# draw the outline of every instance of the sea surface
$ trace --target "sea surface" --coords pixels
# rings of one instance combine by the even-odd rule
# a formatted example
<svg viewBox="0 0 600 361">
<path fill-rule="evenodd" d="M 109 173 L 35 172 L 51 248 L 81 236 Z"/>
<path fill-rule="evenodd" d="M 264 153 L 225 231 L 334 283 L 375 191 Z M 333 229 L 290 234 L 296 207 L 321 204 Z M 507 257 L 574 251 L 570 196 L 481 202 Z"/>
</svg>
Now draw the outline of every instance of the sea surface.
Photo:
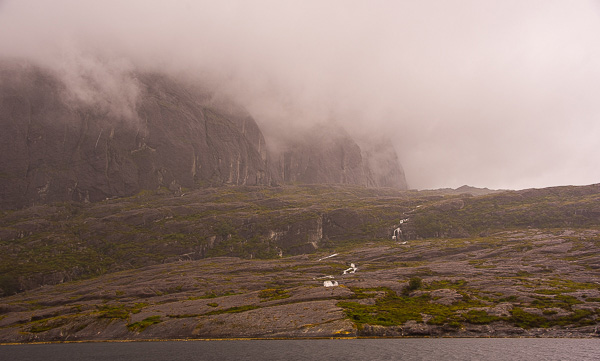
<svg viewBox="0 0 600 361">
<path fill-rule="evenodd" d="M 372 339 L 262 340 L 191 341 L 133 342 L 74 343 L 58 344 L 0 345 L 0 360 L 42 360 L 46 361 L 73 360 L 98 360 L 123 361 L 142 360 L 146 361 L 187 360 L 357 360 L 563 360 L 600 360 L 600 339 L 550 339 L 532 338 L 478 339 L 458 338 L 416 338 L 412 339 Z"/>
</svg>

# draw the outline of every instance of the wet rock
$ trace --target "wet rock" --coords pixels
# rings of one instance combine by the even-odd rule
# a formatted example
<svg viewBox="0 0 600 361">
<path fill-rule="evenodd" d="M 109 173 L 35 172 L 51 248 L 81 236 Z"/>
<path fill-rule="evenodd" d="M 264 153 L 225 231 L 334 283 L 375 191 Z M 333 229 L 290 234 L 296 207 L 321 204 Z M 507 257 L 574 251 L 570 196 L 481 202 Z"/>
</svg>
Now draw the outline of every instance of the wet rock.
<svg viewBox="0 0 600 361">
<path fill-rule="evenodd" d="M 389 327 L 377 325 L 373 325 L 365 324 L 362 328 L 359 333 L 363 336 L 378 337 L 395 337 L 404 336 L 404 332 L 403 327 L 397 326 L 391 326 Z"/>
<path fill-rule="evenodd" d="M 433 300 L 432 302 L 444 305 L 450 305 L 457 302 L 463 300 L 463 296 L 459 294 L 456 290 L 450 289 L 439 289 L 431 292 L 430 294 Z"/>
<path fill-rule="evenodd" d="M 493 307 L 486 310 L 487 313 L 493 316 L 502 317 L 508 317 L 510 316 L 510 312 L 513 308 L 513 305 L 510 303 L 499 303 L 499 304 Z"/>
<path fill-rule="evenodd" d="M 404 325 L 403 328 L 405 335 L 418 336 L 428 336 L 432 334 L 432 330 L 430 326 L 426 324 L 417 322 L 412 320 L 409 320 L 411 321 L 407 321 Z"/>
</svg>

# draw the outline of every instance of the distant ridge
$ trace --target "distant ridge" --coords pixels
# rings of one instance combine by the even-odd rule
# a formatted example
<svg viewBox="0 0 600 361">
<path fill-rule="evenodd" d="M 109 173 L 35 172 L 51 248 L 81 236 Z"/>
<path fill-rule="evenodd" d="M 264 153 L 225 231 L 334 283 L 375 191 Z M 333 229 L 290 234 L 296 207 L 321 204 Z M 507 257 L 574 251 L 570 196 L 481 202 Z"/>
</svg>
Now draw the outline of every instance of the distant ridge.
<svg viewBox="0 0 600 361">
<path fill-rule="evenodd" d="M 29 64 L 5 61 L 0 64 L 0 209 L 11 209 L 64 201 L 95 202 L 109 198 L 133 195 L 143 190 L 167 189 L 176 195 L 190 188 L 224 185 L 345 184 L 406 189 L 406 182 L 395 152 L 391 144 L 360 146 L 341 128 L 322 126 L 288 144 L 280 153 L 271 154 L 261 130 L 253 118 L 245 109 L 229 99 L 217 99 L 211 90 L 164 74 L 139 72 L 125 75 L 132 94 L 106 94 L 93 83 L 82 94 L 92 101 L 74 100 L 67 85 L 52 71 Z"/>
</svg>

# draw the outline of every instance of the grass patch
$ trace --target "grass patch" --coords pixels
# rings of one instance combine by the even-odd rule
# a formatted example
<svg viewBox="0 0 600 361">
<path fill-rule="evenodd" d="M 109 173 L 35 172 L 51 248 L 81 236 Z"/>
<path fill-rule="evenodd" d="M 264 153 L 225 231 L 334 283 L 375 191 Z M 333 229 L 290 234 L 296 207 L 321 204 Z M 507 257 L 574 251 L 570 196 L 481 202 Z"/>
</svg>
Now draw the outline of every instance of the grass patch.
<svg viewBox="0 0 600 361">
<path fill-rule="evenodd" d="M 206 316 L 223 314 L 232 313 L 237 313 L 244 312 L 259 308 L 258 306 L 252 305 L 245 305 L 243 306 L 237 306 L 222 310 L 218 310 L 212 311 L 209 312 L 204 314 Z"/>
<path fill-rule="evenodd" d="M 389 289 L 385 289 L 385 295 L 377 299 L 374 305 L 366 305 L 355 302 L 345 301 L 339 302 L 338 305 L 344 309 L 346 316 L 360 328 L 365 324 L 388 326 L 401 325 L 409 320 L 413 320 L 419 322 L 423 322 L 423 314 L 432 316 L 428 323 L 438 325 L 454 322 L 459 322 L 463 320 L 462 316 L 456 311 L 477 307 L 485 306 L 478 301 L 468 298 L 450 305 L 444 305 L 431 302 L 431 298 L 428 292 L 415 297 L 410 297 L 404 294 L 399 296 L 393 291 Z"/>
<path fill-rule="evenodd" d="M 543 288 L 537 289 L 533 292 L 540 294 L 551 295 L 559 295 L 563 293 L 569 293 L 574 292 L 579 290 L 596 289 L 600 289 L 599 284 L 592 283 L 588 283 L 576 282 L 571 280 L 565 279 L 552 278 L 543 282 L 543 286 L 550 288 Z"/>
<path fill-rule="evenodd" d="M 423 283 L 422 284 L 422 279 L 418 277 L 411 277 L 409 280 L 407 285 L 403 288 L 402 293 L 403 295 L 408 296 L 411 292 L 416 290 L 422 287 Z"/>
<path fill-rule="evenodd" d="M 224 292 L 220 292 L 212 291 L 207 292 L 202 296 L 192 296 L 188 297 L 188 301 L 189 300 L 210 299 L 215 298 L 228 296 L 236 294 L 236 292 L 232 290 Z"/>
<path fill-rule="evenodd" d="M 550 323 L 545 317 L 535 314 L 524 311 L 521 307 L 516 307 L 511 310 L 511 315 L 510 320 L 514 325 L 525 329 L 536 328 L 545 328 L 550 327 Z"/>
<path fill-rule="evenodd" d="M 350 298 L 355 299 L 362 299 L 373 298 L 377 297 L 378 293 L 385 292 L 389 289 L 383 287 L 375 288 L 364 288 L 350 287 L 350 290 L 355 294 Z"/>
<path fill-rule="evenodd" d="M 201 316 L 201 314 L 168 314 L 167 317 L 172 318 L 191 318 Z"/>
<path fill-rule="evenodd" d="M 131 313 L 135 314 L 140 312 L 143 308 L 149 305 L 146 303 L 136 303 L 133 305 L 104 305 L 98 306 L 100 313 L 97 318 L 123 319 L 128 319 Z"/>
<path fill-rule="evenodd" d="M 503 318 L 497 316 L 489 315 L 486 311 L 482 310 L 470 310 L 463 314 L 463 319 L 464 318 L 466 322 L 473 324 L 489 324 L 489 323 L 502 320 Z"/>
<path fill-rule="evenodd" d="M 69 318 L 64 316 L 58 316 L 60 317 L 55 317 L 48 319 L 41 320 L 32 322 L 27 330 L 28 332 L 35 333 L 39 333 L 48 331 L 52 329 L 60 327 L 68 323 Z"/>
<path fill-rule="evenodd" d="M 555 326 L 581 326 L 595 324 L 594 312 L 587 310 L 572 310 L 572 306 L 581 303 L 577 298 L 565 295 L 559 295 L 552 298 L 539 296 L 532 302 L 523 306 L 541 309 L 541 314 L 525 311 L 522 305 L 514 307 L 509 317 L 502 317 L 491 315 L 481 307 L 489 307 L 465 292 L 460 292 L 464 299 L 449 305 L 444 305 L 433 302 L 429 293 L 425 292 L 417 296 L 410 297 L 404 292 L 399 296 L 390 289 L 378 289 L 385 292 L 383 296 L 376 299 L 374 305 L 367 305 L 349 301 L 342 301 L 337 304 L 343 308 L 347 318 L 356 324 L 360 330 L 364 324 L 387 326 L 397 326 L 411 320 L 418 322 L 424 322 L 424 315 L 428 316 L 427 324 L 454 327 L 459 327 L 464 323 L 481 325 L 501 321 L 507 322 L 524 329 L 537 328 L 545 328 Z M 462 280 L 457 281 L 441 281 L 421 287 L 422 290 L 454 287 L 461 288 L 467 283 Z M 370 289 L 360 289 L 354 288 L 355 298 L 374 298 L 378 295 Z M 561 317 L 554 317 L 558 312 L 552 308 L 562 308 L 572 313 Z M 514 295 L 498 300 L 505 302 L 515 302 L 519 299 Z M 418 284 L 414 280 L 413 287 Z"/>
<path fill-rule="evenodd" d="M 423 288 L 425 290 L 449 289 L 460 289 L 465 287 L 467 283 L 467 281 L 463 280 L 454 280 L 456 281 L 448 280 L 440 280 L 436 281 L 432 281 L 427 283 Z"/>
<path fill-rule="evenodd" d="M 156 324 L 162 322 L 161 317 L 157 315 L 158 316 L 152 316 L 148 317 L 141 321 L 133 323 L 134 324 L 128 324 L 127 327 L 130 331 L 135 332 L 142 332 L 148 327 L 154 324 Z"/>
<path fill-rule="evenodd" d="M 258 297 L 262 299 L 261 302 L 288 298 L 291 296 L 290 295 L 287 290 L 280 288 L 268 288 L 270 289 L 265 289 L 260 291 L 258 295 Z"/>
</svg>

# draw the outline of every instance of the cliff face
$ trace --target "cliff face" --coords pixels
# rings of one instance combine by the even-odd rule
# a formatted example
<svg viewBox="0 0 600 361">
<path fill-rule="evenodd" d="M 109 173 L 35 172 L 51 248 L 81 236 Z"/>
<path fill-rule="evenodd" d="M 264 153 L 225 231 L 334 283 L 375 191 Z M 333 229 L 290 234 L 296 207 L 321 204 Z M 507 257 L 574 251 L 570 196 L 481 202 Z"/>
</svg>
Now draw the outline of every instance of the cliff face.
<svg viewBox="0 0 600 361">
<path fill-rule="evenodd" d="M 142 190 L 164 187 L 177 194 L 184 188 L 221 184 L 242 185 L 266 185 L 286 183 L 316 184 L 321 183 L 335 183 L 406 188 L 404 176 L 392 147 L 361 147 L 342 129 L 324 126 L 292 141 L 282 153 L 269 154 L 261 129 L 254 120 L 243 108 L 225 99 L 216 99 L 211 92 L 164 75 L 153 73 L 126 74 L 127 80 L 136 90 L 135 102 L 124 111 L 111 111 L 119 106 L 119 99 L 113 98 L 102 103 L 74 100 L 69 87 L 54 73 L 32 65 L 0 62 L 0 186 L 0 209 L 17 208 L 59 201 L 93 202 L 108 198 L 132 195 Z M 102 88 L 95 93 L 86 97 L 101 96 Z"/>
<path fill-rule="evenodd" d="M 242 112 L 229 112 L 212 107 L 210 97 L 198 90 L 157 74 L 137 74 L 136 80 L 140 93 L 133 119 L 125 119 L 94 105 L 74 104 L 66 100 L 64 84 L 50 72 L 31 66 L 9 66 L 2 69 L 0 91 L 0 205 L 3 209 L 57 201 L 96 201 L 111 197 L 135 194 L 141 190 L 167 187 L 177 193 L 181 188 L 207 184 L 268 185 L 271 181 L 263 135 L 251 116 Z"/>
<path fill-rule="evenodd" d="M 290 140 L 284 148 L 272 157 L 277 160 L 276 166 L 277 174 L 285 183 L 302 184 L 319 184 L 328 183 L 361 185 L 369 187 L 392 187 L 402 189 L 407 189 L 405 176 L 393 147 L 388 140 L 371 141 L 360 145 L 340 126 L 319 124 Z"/>
</svg>

